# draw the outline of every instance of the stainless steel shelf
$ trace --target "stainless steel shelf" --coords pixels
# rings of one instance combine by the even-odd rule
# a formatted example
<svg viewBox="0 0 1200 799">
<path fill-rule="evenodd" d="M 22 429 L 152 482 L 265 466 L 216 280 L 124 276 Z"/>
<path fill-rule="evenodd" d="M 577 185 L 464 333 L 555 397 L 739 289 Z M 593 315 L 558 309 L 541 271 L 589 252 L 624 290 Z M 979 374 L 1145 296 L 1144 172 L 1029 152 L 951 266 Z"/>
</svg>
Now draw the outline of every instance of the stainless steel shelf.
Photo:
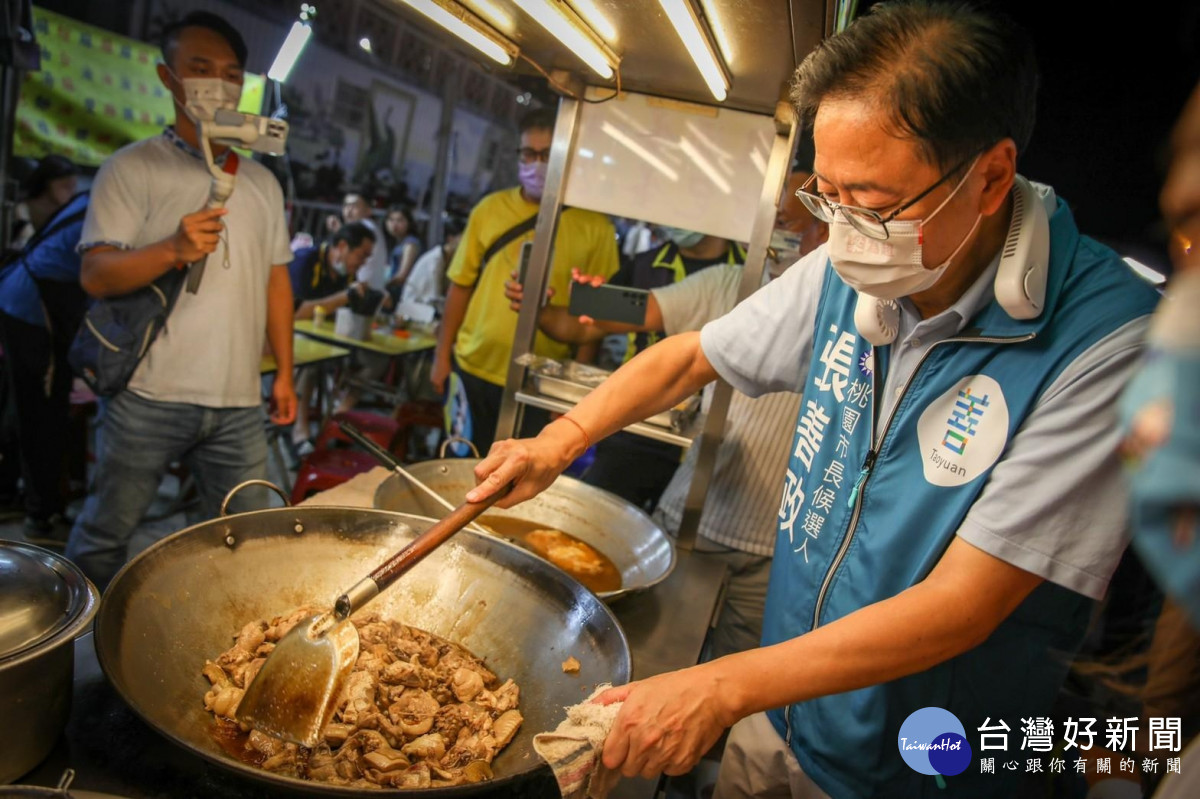
<svg viewBox="0 0 1200 799">
<path fill-rule="evenodd" d="M 641 423 L 636 423 L 625 428 L 625 431 L 648 438 L 686 448 L 690 446 L 703 428 L 705 418 L 699 413 L 685 432 L 678 433 L 663 427 Z M 575 403 L 547 396 L 526 388 L 516 393 L 515 398 L 517 402 L 558 413 L 565 413 L 575 407 Z"/>
</svg>

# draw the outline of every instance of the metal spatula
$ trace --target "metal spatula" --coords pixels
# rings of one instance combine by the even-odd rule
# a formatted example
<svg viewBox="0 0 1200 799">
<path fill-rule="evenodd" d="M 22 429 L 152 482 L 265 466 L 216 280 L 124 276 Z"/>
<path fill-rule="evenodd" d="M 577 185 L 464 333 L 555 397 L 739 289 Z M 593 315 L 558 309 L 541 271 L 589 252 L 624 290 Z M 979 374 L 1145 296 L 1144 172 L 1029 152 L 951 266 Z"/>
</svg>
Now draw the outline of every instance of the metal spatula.
<svg viewBox="0 0 1200 799">
<path fill-rule="evenodd" d="M 236 712 L 237 720 L 270 735 L 308 747 L 318 745 L 342 684 L 354 666 L 359 652 L 359 639 L 355 626 L 347 619 L 439 546 L 480 515 L 511 489 L 511 485 L 482 502 L 460 505 L 338 598 L 332 610 L 306 617 L 278 642 L 245 692 Z"/>
</svg>

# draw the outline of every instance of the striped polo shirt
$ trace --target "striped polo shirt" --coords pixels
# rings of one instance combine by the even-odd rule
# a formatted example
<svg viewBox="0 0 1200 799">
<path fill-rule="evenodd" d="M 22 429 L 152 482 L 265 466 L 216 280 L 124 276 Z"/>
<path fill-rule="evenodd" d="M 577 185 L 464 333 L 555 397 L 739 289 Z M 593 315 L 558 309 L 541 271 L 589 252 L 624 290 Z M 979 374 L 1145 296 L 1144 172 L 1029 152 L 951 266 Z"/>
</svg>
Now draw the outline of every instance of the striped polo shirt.
<svg viewBox="0 0 1200 799">
<path fill-rule="evenodd" d="M 735 391 L 731 400 L 724 433 L 717 455 L 699 526 L 699 534 L 715 542 L 745 552 L 769 557 L 773 553 L 781 488 L 780 477 L 786 466 L 802 395 L 789 392 L 774 393 L 752 398 Z M 653 291 L 662 313 L 664 331 L 669 335 L 696 330 L 734 308 L 743 272 L 741 264 L 712 266 L 674 284 Z M 691 447 L 661 498 L 655 516 L 672 534 L 678 531 L 699 448 Z"/>
</svg>

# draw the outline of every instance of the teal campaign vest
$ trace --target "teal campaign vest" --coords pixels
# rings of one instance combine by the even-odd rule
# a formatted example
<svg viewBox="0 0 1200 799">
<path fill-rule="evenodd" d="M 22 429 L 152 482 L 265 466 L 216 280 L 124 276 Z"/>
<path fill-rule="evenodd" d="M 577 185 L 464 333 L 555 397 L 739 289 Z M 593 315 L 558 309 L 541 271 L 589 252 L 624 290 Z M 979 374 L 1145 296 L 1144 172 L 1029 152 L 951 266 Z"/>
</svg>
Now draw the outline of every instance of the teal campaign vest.
<svg viewBox="0 0 1200 799">
<path fill-rule="evenodd" d="M 785 483 L 764 621 L 763 645 L 785 641 L 899 593 L 924 579 L 938 562 L 1014 436 L 1044 392 L 1077 356 L 1127 323 L 1152 311 L 1158 296 L 1110 250 L 1078 233 L 1068 208 L 1060 201 L 1050 221 L 1051 249 L 1045 311 L 1035 320 L 1015 321 L 993 300 L 957 335 L 930 347 L 886 419 L 877 419 L 876 402 L 884 384 L 890 347 L 871 348 L 853 326 L 856 294 L 827 266 L 814 332 L 814 349 Z M 905 765 L 896 746 L 900 726 L 911 713 L 928 705 L 944 708 L 959 717 L 975 750 L 984 721 L 1010 725 L 1010 757 L 1021 760 L 1021 717 L 1047 716 L 1085 630 L 1093 603 L 1081 595 L 1046 581 L 981 646 L 921 673 L 865 689 L 819 698 L 767 714 L 808 774 L 832 797 L 1010 797 L 1023 773 L 980 774 L 979 750 L 964 773 L 944 778 L 945 788 Z M 1046 469 L 1070 469 L 1071 463 L 1047 460 Z"/>
</svg>

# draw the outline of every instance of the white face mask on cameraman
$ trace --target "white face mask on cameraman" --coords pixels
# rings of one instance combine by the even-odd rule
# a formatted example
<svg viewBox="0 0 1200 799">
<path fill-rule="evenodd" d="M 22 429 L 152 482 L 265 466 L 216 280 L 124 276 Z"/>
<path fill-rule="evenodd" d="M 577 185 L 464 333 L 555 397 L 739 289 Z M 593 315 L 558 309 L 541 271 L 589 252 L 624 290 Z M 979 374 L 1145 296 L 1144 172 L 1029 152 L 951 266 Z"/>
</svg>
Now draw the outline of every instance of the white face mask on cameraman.
<svg viewBox="0 0 1200 799">
<path fill-rule="evenodd" d="M 938 267 L 926 268 L 923 262 L 923 229 L 962 188 L 978 160 L 976 156 L 952 192 L 927 218 L 913 220 L 892 220 L 887 223 L 888 239 L 873 239 L 855 228 L 845 217 L 844 212 L 838 210 L 829 226 L 828 253 L 834 269 L 845 283 L 857 291 L 884 300 L 894 300 L 927 290 L 936 283 L 978 228 L 983 215 L 979 214 L 970 230 L 951 254 Z"/>
<path fill-rule="evenodd" d="M 221 109 L 236 110 L 242 93 L 242 86 L 230 81 L 213 77 L 195 77 L 181 78 L 167 67 L 168 72 L 183 86 L 185 102 L 181 107 L 194 122 L 209 122 L 214 119 L 216 111 Z"/>
</svg>

